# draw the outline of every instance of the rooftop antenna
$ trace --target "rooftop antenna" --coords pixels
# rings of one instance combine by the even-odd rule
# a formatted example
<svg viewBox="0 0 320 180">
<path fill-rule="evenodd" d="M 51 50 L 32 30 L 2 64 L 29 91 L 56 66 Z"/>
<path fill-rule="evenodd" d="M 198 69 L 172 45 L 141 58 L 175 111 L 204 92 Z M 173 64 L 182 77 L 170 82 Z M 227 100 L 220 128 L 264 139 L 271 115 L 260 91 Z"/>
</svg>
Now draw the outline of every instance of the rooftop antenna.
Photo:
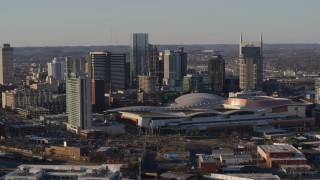
<svg viewBox="0 0 320 180">
<path fill-rule="evenodd" d="M 197 73 L 195 74 L 196 80 L 196 84 L 195 93 L 198 93 L 198 80 Z"/>
<path fill-rule="evenodd" d="M 111 27 L 110 32 L 110 42 L 111 40 L 110 45 L 113 45 L 112 34 L 113 34 L 112 30 L 113 31 Z"/>
<path fill-rule="evenodd" d="M 118 28 L 116 28 L 116 38 L 115 36 L 116 40 L 115 45 L 118 45 Z"/>
<path fill-rule="evenodd" d="M 180 51 L 184 51 L 183 44 L 183 37 L 181 35 L 180 40 L 180 46 L 179 51 L 182 50 Z"/>
<path fill-rule="evenodd" d="M 262 57 L 263 49 L 263 43 L 262 36 L 262 32 L 260 32 L 260 47 L 261 49 L 260 54 Z"/>
<path fill-rule="evenodd" d="M 240 32 L 240 36 L 239 47 L 239 54 L 242 55 L 242 40 L 243 42 L 242 36 L 242 32 Z"/>
</svg>

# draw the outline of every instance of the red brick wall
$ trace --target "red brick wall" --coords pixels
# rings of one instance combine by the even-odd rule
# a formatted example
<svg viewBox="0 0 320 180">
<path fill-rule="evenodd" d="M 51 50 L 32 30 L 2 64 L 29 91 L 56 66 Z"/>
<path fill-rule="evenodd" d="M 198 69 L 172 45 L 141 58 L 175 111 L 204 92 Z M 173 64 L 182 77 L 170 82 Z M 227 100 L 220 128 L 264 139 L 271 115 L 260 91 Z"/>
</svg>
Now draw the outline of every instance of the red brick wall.
<svg viewBox="0 0 320 180">
<path fill-rule="evenodd" d="M 297 160 L 291 159 L 287 159 L 285 160 L 273 160 L 271 165 L 270 163 L 270 167 L 279 167 L 281 165 L 297 165 L 308 164 L 307 160 Z"/>
<path fill-rule="evenodd" d="M 266 158 L 266 163 L 267 167 L 274 167 L 275 162 L 274 160 L 271 164 L 270 158 L 288 158 L 288 160 L 289 162 L 291 157 L 292 159 L 293 155 L 291 152 L 284 152 L 270 153 L 270 151 L 267 151 L 266 154 L 267 160 Z M 278 164 L 281 165 L 281 164 L 282 163 Z M 286 164 L 285 162 L 284 164 Z M 277 164 L 276 166 L 278 166 Z"/>
<path fill-rule="evenodd" d="M 284 152 L 272 153 L 268 152 L 269 156 L 269 158 L 289 158 L 293 157 L 293 154 L 290 152 Z"/>
<path fill-rule="evenodd" d="M 213 162 L 202 162 L 201 165 L 201 171 L 204 173 L 212 173 L 217 172 L 217 163 Z"/>
</svg>

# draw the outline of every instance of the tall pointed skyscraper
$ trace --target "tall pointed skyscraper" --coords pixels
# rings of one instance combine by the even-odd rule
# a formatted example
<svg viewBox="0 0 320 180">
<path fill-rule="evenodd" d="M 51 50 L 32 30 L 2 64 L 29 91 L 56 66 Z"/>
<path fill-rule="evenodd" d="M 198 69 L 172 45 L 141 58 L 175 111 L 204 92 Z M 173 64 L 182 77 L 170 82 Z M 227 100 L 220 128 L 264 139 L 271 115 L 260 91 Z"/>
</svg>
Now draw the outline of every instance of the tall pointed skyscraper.
<svg viewBox="0 0 320 180">
<path fill-rule="evenodd" d="M 263 51 L 262 32 L 260 35 L 260 39 L 259 41 L 251 42 L 247 42 L 243 41 L 242 36 L 242 32 L 240 36 L 239 49 L 239 71 L 240 85 L 240 89 L 245 90 L 255 90 L 262 91 L 263 87 Z"/>
<path fill-rule="evenodd" d="M 14 79 L 14 63 L 13 48 L 9 46 L 11 45 L 9 44 L 3 44 L 3 47 L 0 48 L 0 84 L 8 84 L 13 83 Z"/>
</svg>

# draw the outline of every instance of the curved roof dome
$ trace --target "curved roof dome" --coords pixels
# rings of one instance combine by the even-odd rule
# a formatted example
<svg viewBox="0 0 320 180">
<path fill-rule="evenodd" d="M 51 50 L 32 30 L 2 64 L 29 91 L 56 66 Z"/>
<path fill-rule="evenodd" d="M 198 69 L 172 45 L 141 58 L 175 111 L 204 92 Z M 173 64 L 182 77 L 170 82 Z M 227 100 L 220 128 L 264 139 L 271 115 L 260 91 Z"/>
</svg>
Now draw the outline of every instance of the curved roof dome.
<svg viewBox="0 0 320 180">
<path fill-rule="evenodd" d="M 192 106 L 198 104 L 211 104 L 215 103 L 219 104 L 223 102 L 225 99 L 225 98 L 213 94 L 205 93 L 190 93 L 192 94 L 188 94 L 178 97 L 175 101 L 176 105 L 189 106 L 187 105 Z"/>
<path fill-rule="evenodd" d="M 150 106 L 131 106 L 113 109 L 108 110 L 109 112 L 122 111 L 133 111 L 131 112 L 138 111 L 162 111 L 175 110 L 196 109 L 202 109 L 215 108 L 220 106 L 225 102 L 225 98 L 213 94 L 203 93 L 192 93 L 190 94 L 184 95 L 179 97 L 175 99 L 175 104 L 173 104 L 169 106 L 162 107 Z"/>
</svg>

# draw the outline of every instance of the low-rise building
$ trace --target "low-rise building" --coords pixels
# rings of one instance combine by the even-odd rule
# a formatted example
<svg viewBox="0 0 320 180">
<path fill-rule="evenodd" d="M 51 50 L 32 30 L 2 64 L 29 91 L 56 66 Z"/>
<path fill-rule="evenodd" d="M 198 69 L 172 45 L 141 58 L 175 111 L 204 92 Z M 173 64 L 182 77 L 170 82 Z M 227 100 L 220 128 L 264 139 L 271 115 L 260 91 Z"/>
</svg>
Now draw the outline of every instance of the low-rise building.
<svg viewBox="0 0 320 180">
<path fill-rule="evenodd" d="M 46 83 L 41 83 L 43 84 L 37 83 L 38 84 L 33 84 L 29 87 L 32 89 L 43 91 L 45 90 L 48 91 L 54 92 L 58 92 L 58 85 L 57 83 L 52 83 L 53 81 L 50 81 L 52 84 Z"/>
<path fill-rule="evenodd" d="M 80 160 L 89 154 L 88 147 L 89 146 L 67 146 L 66 141 L 64 146 L 52 146 L 45 148 L 45 154 L 50 156 L 54 156 L 66 158 L 71 159 Z"/>
<path fill-rule="evenodd" d="M 48 109 L 46 108 L 41 107 L 37 106 L 27 106 L 24 108 L 16 108 L 17 113 L 22 116 L 25 117 L 38 118 L 43 115 L 48 115 L 50 113 Z"/>
<path fill-rule="evenodd" d="M 229 97 L 232 98 L 232 97 L 237 98 L 247 98 L 259 96 L 264 96 L 268 95 L 264 92 L 260 91 L 255 91 L 249 90 L 249 91 L 233 92 L 229 93 Z"/>
<path fill-rule="evenodd" d="M 166 172 L 160 175 L 160 178 L 164 180 L 188 180 L 199 179 L 199 177 L 197 175 L 193 174 L 189 174 L 181 172 L 175 172 L 169 171 L 167 172 Z"/>
<path fill-rule="evenodd" d="M 81 130 L 79 136 L 80 134 L 80 137 L 87 139 L 95 139 L 99 137 L 102 133 L 100 130 Z"/>
<path fill-rule="evenodd" d="M 121 164 L 103 164 L 99 166 L 70 165 L 58 165 L 60 166 L 54 165 L 22 165 L 18 166 L 18 169 L 14 171 L 9 173 L 5 176 L 5 180 L 29 180 L 56 179 L 91 180 L 121 180 L 121 175 L 120 170 Z"/>
<path fill-rule="evenodd" d="M 45 128 L 45 126 L 36 124 L 8 124 L 10 125 L 5 125 L 6 131 L 7 136 L 12 137 L 16 137 L 14 136 L 20 137 L 28 135 L 40 135 L 46 131 Z"/>
<path fill-rule="evenodd" d="M 154 106 L 130 106 L 116 109 L 108 110 L 109 113 L 120 113 L 119 117 L 130 121 L 136 125 L 145 128 L 158 129 L 165 128 L 163 129 L 183 130 L 187 131 L 191 129 L 193 130 L 215 132 L 219 130 L 238 129 L 246 131 L 250 130 L 251 131 L 259 126 L 266 125 L 285 129 L 288 128 L 297 128 L 306 129 L 314 126 L 315 122 L 314 118 L 306 116 L 306 108 L 307 104 L 293 102 L 292 100 L 285 98 L 278 98 L 262 96 L 247 98 L 228 98 L 225 102 L 223 98 L 218 96 L 201 93 L 194 93 L 181 96 L 174 101 L 176 102 L 169 106 L 160 107 Z"/>
<path fill-rule="evenodd" d="M 308 162 L 303 153 L 302 153 L 291 145 L 261 145 L 257 146 L 257 151 L 261 157 L 265 160 L 266 164 L 266 166 L 270 168 L 275 167 L 279 167 L 282 165 L 294 165 L 298 166 L 303 165 L 303 166 L 308 164 Z"/>
<path fill-rule="evenodd" d="M 50 144 L 56 141 L 55 140 L 54 138 L 41 137 L 33 135 L 28 135 L 23 137 L 29 142 L 39 144 Z"/>
<path fill-rule="evenodd" d="M 273 180 L 280 180 L 280 178 L 276 175 L 265 173 L 254 173 L 232 174 L 218 174 L 212 173 L 209 175 L 205 175 L 203 178 L 206 180 L 242 180 L 266 180 L 264 179 Z"/>
<path fill-rule="evenodd" d="M 68 115 L 66 114 L 60 114 L 56 115 L 44 115 L 40 116 L 40 120 L 42 123 L 46 125 L 47 124 L 62 124 L 67 122 L 68 120 Z"/>
<path fill-rule="evenodd" d="M 220 162 L 224 164 L 225 165 L 232 165 L 247 164 L 251 164 L 252 162 L 252 156 L 250 155 L 221 155 L 220 158 Z"/>
<path fill-rule="evenodd" d="M 218 161 L 211 155 L 200 154 L 199 156 L 198 154 L 198 168 L 199 168 L 201 172 L 206 173 L 212 173 L 217 172 L 217 167 Z"/>
<path fill-rule="evenodd" d="M 220 159 L 220 156 L 223 155 L 234 155 L 234 153 L 233 149 L 225 148 L 227 149 L 214 149 L 212 150 L 212 154 L 215 159 Z"/>
</svg>

